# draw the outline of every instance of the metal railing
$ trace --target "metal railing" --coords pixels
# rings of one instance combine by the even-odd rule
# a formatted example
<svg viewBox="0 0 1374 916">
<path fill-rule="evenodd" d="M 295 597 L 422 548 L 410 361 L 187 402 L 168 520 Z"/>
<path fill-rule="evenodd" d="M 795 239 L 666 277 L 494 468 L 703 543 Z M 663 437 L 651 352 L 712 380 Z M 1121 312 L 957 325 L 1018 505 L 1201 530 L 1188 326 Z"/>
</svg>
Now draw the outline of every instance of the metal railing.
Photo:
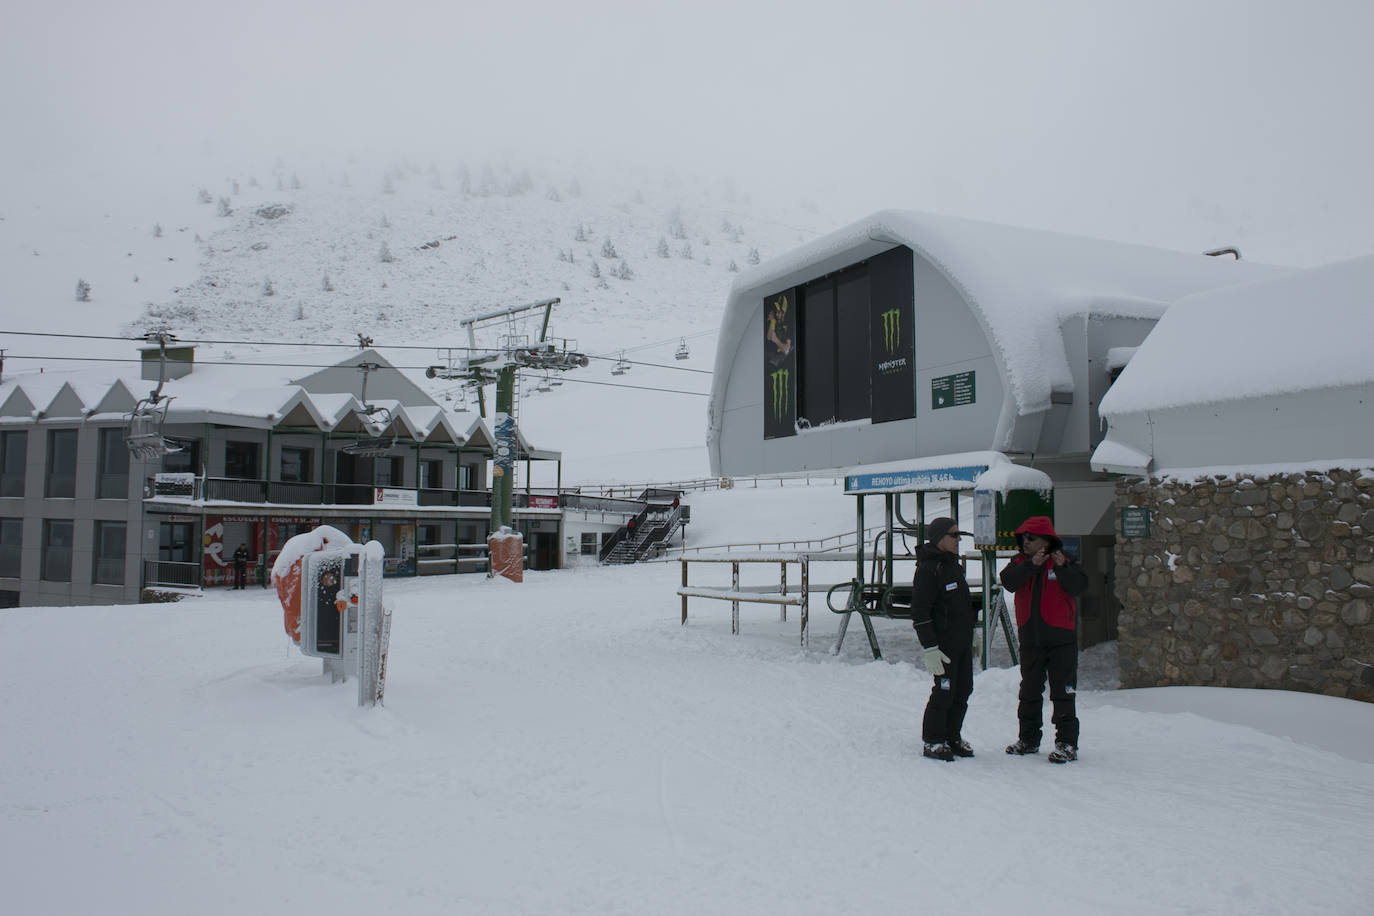
<svg viewBox="0 0 1374 916">
<path fill-rule="evenodd" d="M 202 580 L 202 568 L 200 564 L 187 562 L 144 560 L 144 586 L 200 587 Z"/>
</svg>

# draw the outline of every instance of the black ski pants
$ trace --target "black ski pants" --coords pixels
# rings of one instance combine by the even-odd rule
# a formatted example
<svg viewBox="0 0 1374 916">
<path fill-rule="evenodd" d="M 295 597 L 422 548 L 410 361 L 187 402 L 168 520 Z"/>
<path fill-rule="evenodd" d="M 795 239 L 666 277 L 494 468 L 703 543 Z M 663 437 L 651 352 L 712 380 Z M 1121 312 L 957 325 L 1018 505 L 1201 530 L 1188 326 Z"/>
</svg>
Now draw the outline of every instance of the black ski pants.
<svg viewBox="0 0 1374 916">
<path fill-rule="evenodd" d="M 1055 741 L 1077 747 L 1079 738 L 1079 721 L 1076 715 L 1075 699 L 1078 651 L 1075 643 L 1052 646 L 1020 645 L 1021 681 L 1018 700 L 1019 738 L 1024 743 L 1037 746 L 1041 741 L 1043 726 L 1043 693 L 1048 676 L 1052 709 L 1051 721 L 1055 728 Z"/>
<path fill-rule="evenodd" d="M 924 713 L 922 729 L 922 738 L 925 743 L 938 743 L 960 739 L 962 726 L 968 707 L 968 701 L 973 688 L 973 657 L 971 642 L 956 649 L 942 647 L 951 660 L 946 665 L 943 675 L 935 676 L 932 691 Z"/>
</svg>

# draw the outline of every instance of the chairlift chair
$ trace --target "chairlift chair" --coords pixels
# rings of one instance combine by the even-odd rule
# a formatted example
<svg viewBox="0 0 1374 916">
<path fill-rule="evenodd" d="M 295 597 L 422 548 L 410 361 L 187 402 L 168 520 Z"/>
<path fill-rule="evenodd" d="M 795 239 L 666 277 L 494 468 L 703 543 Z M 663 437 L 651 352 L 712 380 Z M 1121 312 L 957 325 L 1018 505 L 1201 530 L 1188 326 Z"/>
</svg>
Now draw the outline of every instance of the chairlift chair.
<svg viewBox="0 0 1374 916">
<path fill-rule="evenodd" d="M 675 353 L 675 360 L 687 360 L 690 356 L 690 351 L 683 337 Z"/>
<path fill-rule="evenodd" d="M 146 461 L 159 460 L 163 455 L 182 451 L 181 447 L 170 443 L 163 435 L 163 427 L 171 398 L 151 397 L 139 400 L 132 412 L 126 417 L 124 439 L 132 457 Z"/>
<path fill-rule="evenodd" d="M 630 370 L 631 364 L 625 359 L 622 351 L 619 359 L 613 368 L 611 374 L 617 376 L 622 375 Z"/>
</svg>

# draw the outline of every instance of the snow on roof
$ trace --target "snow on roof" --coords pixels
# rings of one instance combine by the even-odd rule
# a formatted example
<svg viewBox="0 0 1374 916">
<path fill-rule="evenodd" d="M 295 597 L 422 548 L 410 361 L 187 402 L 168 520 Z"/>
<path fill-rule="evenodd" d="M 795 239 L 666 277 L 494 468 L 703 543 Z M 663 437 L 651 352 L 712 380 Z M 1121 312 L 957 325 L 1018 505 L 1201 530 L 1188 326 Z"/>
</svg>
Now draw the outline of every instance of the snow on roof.
<svg viewBox="0 0 1374 916">
<path fill-rule="evenodd" d="M 259 361 L 252 359 L 197 362 L 190 374 L 163 382 L 160 395 L 169 400 L 166 419 L 172 423 L 219 423 L 249 427 L 273 426 L 292 416 L 297 423 L 304 418 L 323 429 L 333 429 L 361 408 L 362 373 L 358 373 L 358 391 L 311 391 L 293 379 L 323 384 L 323 369 L 356 366 L 359 357 L 379 364 L 384 371 L 399 372 L 376 351 L 366 350 L 339 360 L 337 351 L 306 350 Z M 141 398 L 158 387 L 158 381 L 143 379 L 139 370 L 84 369 L 68 372 L 36 372 L 11 375 L 0 387 L 0 406 L 6 419 L 29 422 L 54 408 L 74 418 L 114 415 L 111 410 L 129 400 Z M 377 401 L 391 410 L 400 432 L 412 432 L 421 440 L 442 428 L 440 439 L 462 442 L 463 438 L 439 405 L 408 381 L 400 390 L 417 392 L 416 402 Z"/>
<path fill-rule="evenodd" d="M 712 404 L 721 399 L 737 349 L 723 342 L 737 340 L 763 297 L 901 244 L 932 263 L 963 296 L 987 334 L 1021 415 L 1050 408 L 1052 390 L 1072 390 L 1072 380 L 1059 325 L 1061 319 L 1078 314 L 1157 318 L 1175 301 L 1194 292 L 1288 273 L 1286 268 L 913 211 L 885 210 L 872 215 L 742 273 L 733 284 L 723 318 L 712 389 Z"/>
<path fill-rule="evenodd" d="M 870 493 L 957 490 L 986 490 L 1004 493 L 1021 489 L 1048 492 L 1053 488 L 1051 477 L 1043 471 L 1015 464 L 1002 451 L 985 450 L 863 465 L 845 470 L 846 493 Z"/>
<path fill-rule="evenodd" d="M 1368 351 L 1374 336 L 1374 259 L 1373 255 L 1196 294 L 1179 300 L 1157 324 L 1098 406 L 1104 416 L 1261 397 L 1374 382 L 1374 363 Z"/>
</svg>

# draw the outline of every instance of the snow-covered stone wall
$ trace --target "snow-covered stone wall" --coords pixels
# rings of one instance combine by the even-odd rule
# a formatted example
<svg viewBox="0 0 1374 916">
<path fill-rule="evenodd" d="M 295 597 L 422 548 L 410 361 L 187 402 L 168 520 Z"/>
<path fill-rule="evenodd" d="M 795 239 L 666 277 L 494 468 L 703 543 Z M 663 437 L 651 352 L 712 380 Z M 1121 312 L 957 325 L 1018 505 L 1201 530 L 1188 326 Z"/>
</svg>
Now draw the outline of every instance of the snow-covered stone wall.
<svg viewBox="0 0 1374 916">
<path fill-rule="evenodd" d="M 1119 649 L 1122 687 L 1193 685 L 1297 690 L 1374 701 L 1374 471 L 1333 470 L 1260 475 L 1220 475 L 1192 480 L 1119 481 L 1117 507 L 1148 507 L 1151 517 L 1149 536 L 1118 538 L 1116 580 L 1120 602 Z"/>
</svg>

